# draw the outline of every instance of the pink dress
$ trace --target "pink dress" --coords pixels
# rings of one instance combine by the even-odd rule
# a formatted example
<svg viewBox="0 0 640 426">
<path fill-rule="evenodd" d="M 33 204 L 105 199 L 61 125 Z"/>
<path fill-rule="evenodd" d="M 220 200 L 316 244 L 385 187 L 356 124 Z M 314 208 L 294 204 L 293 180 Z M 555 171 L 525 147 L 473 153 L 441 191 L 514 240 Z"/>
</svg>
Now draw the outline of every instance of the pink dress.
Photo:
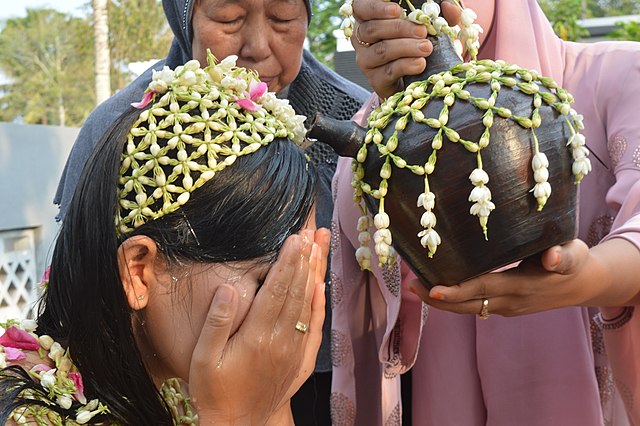
<svg viewBox="0 0 640 426">
<path fill-rule="evenodd" d="M 460 426 L 640 425 L 640 370 L 640 320 L 633 307 L 601 309 L 604 317 L 615 321 L 602 321 L 594 309 L 571 307 L 520 317 L 506 318 L 495 316 L 480 322 L 476 316 L 452 314 L 428 307 L 403 287 L 411 273 L 402 263 L 394 268 L 362 272 L 353 255 L 359 245 L 356 224 L 360 212 L 352 201 L 350 159 L 341 158 L 334 180 L 335 203 L 332 248 L 333 366 L 332 418 L 334 425 L 396 425 L 401 423 L 400 374 L 412 368 L 413 386 L 413 425 Z M 526 68 L 537 69 L 574 94 L 576 110 L 584 116 L 586 142 L 592 153 L 593 171 L 581 182 L 579 237 L 593 246 L 605 238 L 625 238 L 640 248 L 640 112 L 640 42 L 584 44 L 564 42 L 557 38 L 535 0 L 497 0 L 492 29 L 480 51 L 480 57 L 499 58 Z M 371 102 L 354 118 L 361 123 Z"/>
</svg>

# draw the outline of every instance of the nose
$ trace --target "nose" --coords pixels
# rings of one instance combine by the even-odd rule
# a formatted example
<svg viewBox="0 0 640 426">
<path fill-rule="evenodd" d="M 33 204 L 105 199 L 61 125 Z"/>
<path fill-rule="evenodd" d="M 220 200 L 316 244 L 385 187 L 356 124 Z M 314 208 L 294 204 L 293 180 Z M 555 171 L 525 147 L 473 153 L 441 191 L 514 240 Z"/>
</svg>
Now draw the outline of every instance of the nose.
<svg viewBox="0 0 640 426">
<path fill-rule="evenodd" d="M 243 43 L 239 53 L 239 59 L 245 62 L 253 64 L 258 64 L 266 59 L 272 54 L 270 46 L 273 30 L 269 25 L 266 16 L 262 15 L 250 20 L 243 26 Z"/>
</svg>

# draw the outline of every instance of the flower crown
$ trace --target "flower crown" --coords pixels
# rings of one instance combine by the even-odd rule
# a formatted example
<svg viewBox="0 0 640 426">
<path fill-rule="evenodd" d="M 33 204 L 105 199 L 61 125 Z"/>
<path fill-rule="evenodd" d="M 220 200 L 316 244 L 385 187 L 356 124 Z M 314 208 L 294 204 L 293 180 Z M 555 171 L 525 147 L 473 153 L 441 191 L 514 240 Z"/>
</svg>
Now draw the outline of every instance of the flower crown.
<svg viewBox="0 0 640 426">
<path fill-rule="evenodd" d="M 196 59 L 172 70 L 165 66 L 162 70 L 153 72 L 153 77 L 141 102 L 131 104 L 137 108 L 144 108 L 155 101 L 151 107 L 143 111 L 128 134 L 126 148 L 122 155 L 119 177 L 119 202 L 115 228 L 122 233 L 129 232 L 145 223 L 175 211 L 188 201 L 192 192 L 206 183 L 217 173 L 234 163 L 237 157 L 250 154 L 278 138 L 288 138 L 299 145 L 304 141 L 306 131 L 303 123 L 306 117 L 297 115 L 286 99 L 278 99 L 274 93 L 268 92 L 266 83 L 260 81 L 256 72 L 236 66 L 237 56 L 230 56 L 219 62 L 208 50 L 208 67 L 202 68 Z"/>
</svg>

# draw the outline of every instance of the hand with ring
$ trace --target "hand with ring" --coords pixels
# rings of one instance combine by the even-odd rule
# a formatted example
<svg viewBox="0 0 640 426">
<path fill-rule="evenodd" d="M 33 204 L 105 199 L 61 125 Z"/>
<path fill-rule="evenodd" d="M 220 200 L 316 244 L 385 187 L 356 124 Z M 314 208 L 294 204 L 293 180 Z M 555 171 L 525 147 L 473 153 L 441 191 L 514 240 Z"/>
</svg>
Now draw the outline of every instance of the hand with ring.
<svg viewBox="0 0 640 426">
<path fill-rule="evenodd" d="M 229 335 L 239 297 L 234 288 L 226 284 L 221 285 L 214 297 L 209 314 L 193 354 L 189 376 L 189 391 L 200 418 L 200 424 L 264 424 L 268 421 L 281 425 L 288 412 L 288 402 L 313 371 L 321 340 L 325 309 L 324 284 L 330 236 L 327 229 L 301 231 L 286 240 L 277 260 L 270 269 L 245 318 L 235 334 Z"/>
<path fill-rule="evenodd" d="M 402 86 L 401 78 L 405 75 L 416 75 L 422 72 L 426 65 L 426 58 L 432 53 L 432 43 L 426 39 L 427 33 L 426 28 L 401 18 L 402 14 L 402 7 L 395 3 L 383 0 L 354 0 L 352 5 L 353 9 L 353 15 L 356 21 L 353 35 L 351 39 L 356 53 L 356 62 L 379 97 L 385 98 L 397 92 Z M 460 9 L 450 0 L 443 0 L 442 5 L 442 14 L 452 26 L 460 21 Z"/>
<path fill-rule="evenodd" d="M 505 316 L 513 316 L 538 312 L 569 306 L 630 306 L 640 302 L 636 277 L 629 273 L 629 265 L 637 265 L 638 253 L 633 244 L 622 238 L 612 238 L 589 249 L 585 243 L 577 239 L 562 245 L 552 247 L 540 254 L 523 260 L 515 267 L 497 272 L 485 274 L 453 286 L 435 286 L 429 290 L 416 279 L 409 283 L 410 290 L 427 303 L 439 309 L 457 313 L 474 314 L 485 317 L 490 313 Z"/>
</svg>

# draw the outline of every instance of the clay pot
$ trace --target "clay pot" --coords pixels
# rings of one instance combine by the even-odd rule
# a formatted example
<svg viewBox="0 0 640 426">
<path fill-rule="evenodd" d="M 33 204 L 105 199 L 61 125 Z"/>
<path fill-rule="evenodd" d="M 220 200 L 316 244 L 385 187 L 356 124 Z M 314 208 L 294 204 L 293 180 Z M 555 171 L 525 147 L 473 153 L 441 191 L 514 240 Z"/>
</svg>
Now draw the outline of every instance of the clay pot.
<svg viewBox="0 0 640 426">
<path fill-rule="evenodd" d="M 477 157 L 460 145 L 444 138 L 434 171 L 429 177 L 430 188 L 437 200 L 433 211 L 438 219 L 435 228 L 443 241 L 431 259 L 416 235 L 423 229 L 419 221 L 425 209 L 416 206 L 416 200 L 424 190 L 424 180 L 407 169 L 393 168 L 384 205 L 389 218 L 394 248 L 427 286 L 455 284 L 512 263 L 574 238 L 577 234 L 576 213 L 577 186 L 572 175 L 572 155 L 566 144 L 571 135 L 566 123 L 566 118 L 544 102 L 539 110 L 543 124 L 535 130 L 540 149 L 549 159 L 549 179 L 553 191 L 543 209 L 539 212 L 537 200 L 530 191 L 535 185 L 531 163 L 533 154 L 532 132 L 510 119 L 495 117 L 489 145 L 481 151 L 484 171 L 491 177 L 488 183 L 495 206 L 488 219 L 488 235 L 486 240 L 477 217 L 470 214 L 469 192 L 474 188 L 468 176 L 477 166 Z M 365 130 L 347 121 L 340 122 L 323 116 L 316 116 L 308 136 L 331 144 L 341 156 L 355 157 L 363 142 Z M 398 134 L 399 143 L 395 153 L 411 164 L 425 164 L 432 152 L 431 143 L 437 131 L 429 126 L 410 120 L 405 129 Z M 469 102 L 457 100 L 450 109 L 448 126 L 455 129 L 465 140 L 478 141 L 485 129 L 482 119 L 483 112 Z M 426 80 L 430 75 L 447 70 L 460 61 L 447 37 L 433 39 L 434 53 L 429 57 L 427 70 L 420 76 L 406 79 L 405 83 Z M 532 97 L 516 89 L 502 87 L 495 105 L 508 108 L 516 115 L 529 117 L 532 110 Z M 365 181 L 376 189 L 380 183 L 380 169 L 384 161 L 375 145 L 371 143 L 364 163 Z M 472 83 L 465 86 L 472 96 L 487 99 L 491 93 L 489 84 Z M 443 105 L 442 98 L 433 98 L 421 110 L 426 117 L 437 117 Z M 378 200 L 365 195 L 368 211 L 374 214 L 378 211 Z M 394 120 L 382 132 L 386 140 L 394 132 Z M 375 253 L 371 263 L 378 263 Z"/>
</svg>

